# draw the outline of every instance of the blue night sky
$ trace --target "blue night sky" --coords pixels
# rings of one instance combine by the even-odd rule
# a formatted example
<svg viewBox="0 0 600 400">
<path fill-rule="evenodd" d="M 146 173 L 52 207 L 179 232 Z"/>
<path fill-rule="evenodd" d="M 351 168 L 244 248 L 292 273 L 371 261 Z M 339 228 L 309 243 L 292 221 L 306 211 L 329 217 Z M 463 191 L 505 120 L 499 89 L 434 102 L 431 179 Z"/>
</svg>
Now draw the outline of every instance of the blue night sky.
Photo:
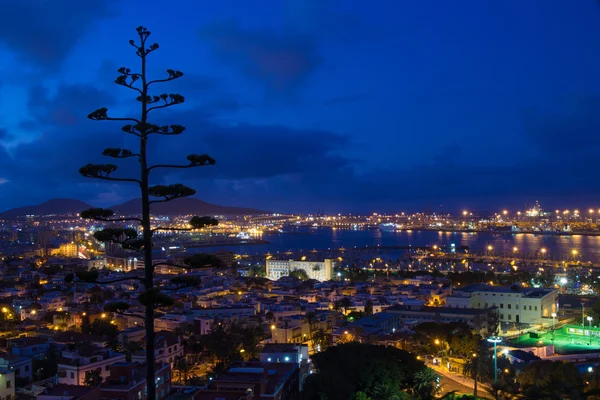
<svg viewBox="0 0 600 400">
<path fill-rule="evenodd" d="M 524 202 L 538 199 L 549 208 L 600 206 L 597 176 L 600 166 L 600 5 L 594 0 L 508 0 L 498 1 L 386 0 L 362 1 L 336 0 L 184 0 L 175 2 L 148 0 L 4 0 L 0 22 L 0 210 L 61 197 L 77 198 L 104 207 L 137 197 L 136 187 L 86 180 L 76 170 L 88 162 L 114 162 L 101 156 L 104 147 L 135 147 L 117 122 L 97 122 L 86 119 L 89 112 L 106 105 L 113 116 L 136 115 L 135 93 L 112 83 L 122 65 L 137 70 L 137 59 L 128 43 L 139 24 L 148 27 L 161 47 L 149 58 L 151 76 L 160 78 L 168 68 L 184 71 L 184 78 L 162 86 L 159 91 L 186 95 L 185 105 L 155 112 L 157 123 L 180 123 L 188 128 L 182 136 L 152 139 L 152 160 L 184 163 L 187 153 L 208 153 L 218 161 L 216 166 L 157 174 L 153 184 L 181 182 L 198 189 L 198 198 L 218 204 L 248 206 L 277 211 L 386 211 L 453 210 L 465 208 L 524 209 Z M 134 172 L 134 160 L 124 160 L 121 177 Z"/>
</svg>

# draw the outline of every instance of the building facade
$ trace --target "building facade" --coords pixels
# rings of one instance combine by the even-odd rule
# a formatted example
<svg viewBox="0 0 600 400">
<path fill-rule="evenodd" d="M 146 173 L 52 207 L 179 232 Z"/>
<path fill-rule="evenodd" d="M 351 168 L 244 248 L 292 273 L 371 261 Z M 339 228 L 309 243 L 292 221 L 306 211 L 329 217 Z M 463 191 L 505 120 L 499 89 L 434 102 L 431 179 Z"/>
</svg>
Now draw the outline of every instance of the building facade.
<svg viewBox="0 0 600 400">
<path fill-rule="evenodd" d="M 305 271 L 309 279 L 314 279 L 320 281 L 327 281 L 333 279 L 333 272 L 335 264 L 332 259 L 325 259 L 322 261 L 316 261 L 276 260 L 266 260 L 266 267 L 267 279 L 276 280 L 289 275 L 289 273 L 295 270 L 301 270 Z"/>
<path fill-rule="evenodd" d="M 454 290 L 453 295 L 446 298 L 446 307 L 456 308 L 486 309 L 490 307 L 497 307 L 499 320 L 504 329 L 510 329 L 512 325 L 529 326 L 542 324 L 545 319 L 552 318 L 552 314 L 557 312 L 558 290 L 552 289 L 519 287 L 521 286 L 503 287 L 477 284 L 467 286 L 459 290 Z"/>
</svg>

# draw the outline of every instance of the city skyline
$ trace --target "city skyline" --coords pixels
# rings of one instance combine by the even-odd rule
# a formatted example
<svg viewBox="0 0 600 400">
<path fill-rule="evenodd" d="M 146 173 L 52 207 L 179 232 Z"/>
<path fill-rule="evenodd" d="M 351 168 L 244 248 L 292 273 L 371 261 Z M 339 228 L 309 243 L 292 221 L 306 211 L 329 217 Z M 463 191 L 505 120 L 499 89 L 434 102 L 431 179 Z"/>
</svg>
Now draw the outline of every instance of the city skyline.
<svg viewBox="0 0 600 400">
<path fill-rule="evenodd" d="M 185 77 L 164 89 L 186 95 L 186 108 L 164 116 L 188 127 L 188 135 L 155 144 L 153 156 L 165 160 L 190 148 L 217 158 L 216 168 L 168 176 L 198 189 L 198 198 L 212 203 L 259 208 L 283 212 L 306 212 L 322 209 L 343 212 L 429 209 L 436 212 L 469 208 L 522 209 L 525 201 L 587 209 L 599 193 L 591 184 L 597 164 L 593 153 L 599 144 L 594 134 L 600 123 L 594 112 L 599 86 L 594 73 L 599 66 L 600 9 L 595 2 L 509 1 L 496 4 L 468 1 L 441 8 L 435 1 L 407 4 L 385 1 L 378 4 L 305 1 L 262 1 L 262 7 L 243 6 L 234 1 L 206 4 L 200 13 L 195 2 L 187 1 L 165 11 L 163 3 L 147 1 L 139 21 L 129 21 L 141 1 L 117 1 L 45 3 L 32 9 L 12 0 L 3 14 L 0 53 L 8 61 L 1 70 L 12 77 L 0 85 L 2 125 L 0 129 L 0 211 L 57 197 L 74 197 L 102 207 L 135 198 L 131 187 L 85 182 L 76 170 L 87 162 L 104 160 L 98 154 L 107 146 L 127 142 L 118 123 L 99 126 L 85 118 L 94 109 L 107 105 L 114 114 L 127 115 L 133 100 L 129 93 L 112 83 L 120 66 L 136 67 L 127 44 L 133 27 L 143 23 L 162 47 L 150 70 L 155 76 L 168 67 L 184 71 Z"/>
</svg>

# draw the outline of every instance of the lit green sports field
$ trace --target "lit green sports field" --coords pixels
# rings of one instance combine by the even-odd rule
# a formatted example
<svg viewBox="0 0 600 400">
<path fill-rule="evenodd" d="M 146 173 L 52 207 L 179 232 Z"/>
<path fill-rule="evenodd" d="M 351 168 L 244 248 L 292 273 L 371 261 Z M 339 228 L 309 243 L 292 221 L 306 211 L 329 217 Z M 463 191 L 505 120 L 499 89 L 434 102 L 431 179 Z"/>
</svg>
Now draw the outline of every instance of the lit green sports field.
<svg viewBox="0 0 600 400">
<path fill-rule="evenodd" d="M 554 333 L 554 342 L 552 339 L 552 332 L 539 333 L 540 338 L 532 338 L 529 333 L 511 341 L 510 344 L 516 347 L 533 347 L 551 345 L 553 342 L 555 346 L 555 352 L 560 354 L 569 353 L 573 353 L 591 351 L 600 351 L 600 329 L 592 328 L 591 345 L 590 342 L 590 329 L 588 328 L 584 331 L 581 326 L 573 325 L 569 325 L 558 329 Z"/>
</svg>

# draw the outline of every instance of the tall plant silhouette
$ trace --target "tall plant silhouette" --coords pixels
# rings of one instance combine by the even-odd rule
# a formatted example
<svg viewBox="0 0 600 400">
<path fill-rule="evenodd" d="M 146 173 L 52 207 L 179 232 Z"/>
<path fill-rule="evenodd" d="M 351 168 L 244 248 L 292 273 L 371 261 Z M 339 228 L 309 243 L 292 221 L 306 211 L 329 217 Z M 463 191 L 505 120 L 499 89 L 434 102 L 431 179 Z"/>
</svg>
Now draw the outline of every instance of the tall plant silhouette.
<svg viewBox="0 0 600 400">
<path fill-rule="evenodd" d="M 185 228 L 155 227 L 151 226 L 151 205 L 194 195 L 196 190 L 180 184 L 150 185 L 151 173 L 158 169 L 183 168 L 191 168 L 214 165 L 216 160 L 205 154 L 191 154 L 187 156 L 188 163 L 181 165 L 158 164 L 150 165 L 147 152 L 148 142 L 153 135 L 175 136 L 184 132 L 185 128 L 177 124 L 161 126 L 150 122 L 149 118 L 156 111 L 184 103 L 184 97 L 179 94 L 150 94 L 150 88 L 154 89 L 155 85 L 181 78 L 184 74 L 180 71 L 168 69 L 166 78 L 149 80 L 147 73 L 147 57 L 159 48 L 158 44 L 147 44 L 151 31 L 141 26 L 137 28 L 138 40 L 130 40 L 129 44 L 134 47 L 136 55 L 141 59 L 140 72 L 132 72 L 129 68 L 121 67 L 115 83 L 137 93 L 137 100 L 142 108 L 138 117 L 110 117 L 106 108 L 101 108 L 89 114 L 88 118 L 97 121 L 121 121 L 128 123 L 121 128 L 126 134 L 134 136 L 139 142 L 139 151 L 120 148 L 108 148 L 103 151 L 103 155 L 116 159 L 137 159 L 139 163 L 139 177 L 117 177 L 113 176 L 118 167 L 113 164 L 87 164 L 78 171 L 85 177 L 115 182 L 131 183 L 140 187 L 142 216 L 133 216 L 116 217 L 112 210 L 97 208 L 87 210 L 80 213 L 82 218 L 115 223 L 137 223 L 141 229 L 141 237 L 137 230 L 126 226 L 111 225 L 93 234 L 98 241 L 120 243 L 124 249 L 134 250 L 143 254 L 144 264 L 143 274 L 101 282 L 97 281 L 98 273 L 94 271 L 77 274 L 77 278 L 88 282 L 107 283 L 130 280 L 139 280 L 144 288 L 138 299 L 145 308 L 145 313 L 147 380 L 147 398 L 152 399 L 156 398 L 154 381 L 155 371 L 154 312 L 157 307 L 167 307 L 173 305 L 173 299 L 165 294 L 165 288 L 159 288 L 154 281 L 154 270 L 161 263 L 153 263 L 152 253 L 154 232 L 162 230 L 171 230 L 175 231 L 199 229 L 219 223 L 214 218 L 193 216 Z M 210 255 L 197 255 L 186 258 L 182 265 L 172 264 L 168 265 L 188 269 L 219 265 L 219 260 Z M 180 275 L 171 280 L 168 289 L 172 290 L 199 284 L 199 279 Z M 122 301 L 109 304 L 104 308 L 108 311 L 124 313 L 130 306 Z"/>
</svg>

